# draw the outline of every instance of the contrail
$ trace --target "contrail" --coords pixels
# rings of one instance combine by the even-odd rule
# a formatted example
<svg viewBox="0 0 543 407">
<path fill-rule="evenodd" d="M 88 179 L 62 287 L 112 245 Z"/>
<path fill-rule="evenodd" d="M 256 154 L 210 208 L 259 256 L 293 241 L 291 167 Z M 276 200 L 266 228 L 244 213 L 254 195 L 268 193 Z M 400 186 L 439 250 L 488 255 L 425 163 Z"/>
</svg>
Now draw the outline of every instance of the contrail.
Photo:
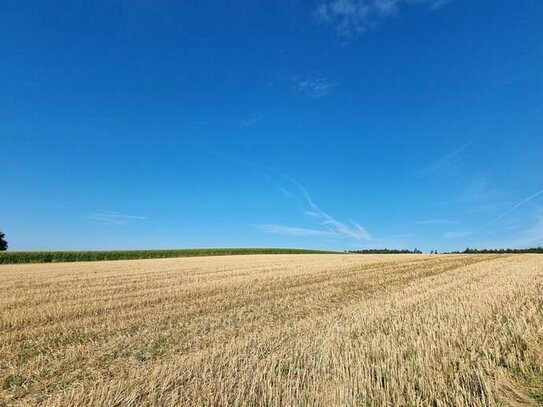
<svg viewBox="0 0 543 407">
<path fill-rule="evenodd" d="M 521 206 L 537 197 L 538 196 L 543 194 L 543 189 L 520 202 L 508 210 L 497 217 L 493 219 L 482 227 L 481 229 L 483 229 L 493 224 L 497 221 L 501 219 Z"/>
<path fill-rule="evenodd" d="M 469 141 L 440 159 L 428 167 L 425 168 L 421 171 L 423 175 L 430 175 L 443 168 L 448 167 L 462 160 L 461 153 L 474 143 L 473 139 Z"/>
</svg>

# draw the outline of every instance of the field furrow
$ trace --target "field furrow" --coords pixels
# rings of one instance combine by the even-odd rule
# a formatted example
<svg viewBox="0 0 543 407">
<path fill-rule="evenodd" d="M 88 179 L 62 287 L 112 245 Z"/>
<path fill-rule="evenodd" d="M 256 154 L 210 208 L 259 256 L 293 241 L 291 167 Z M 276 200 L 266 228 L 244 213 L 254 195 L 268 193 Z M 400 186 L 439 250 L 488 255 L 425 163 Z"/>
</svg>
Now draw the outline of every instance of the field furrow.
<svg viewBox="0 0 543 407">
<path fill-rule="evenodd" d="M 259 255 L 55 264 L 0 265 L 0 405 L 92 406 L 96 405 L 203 406 L 446 406 L 537 405 L 543 389 L 543 262 L 538 255 L 305 255 Z"/>
</svg>

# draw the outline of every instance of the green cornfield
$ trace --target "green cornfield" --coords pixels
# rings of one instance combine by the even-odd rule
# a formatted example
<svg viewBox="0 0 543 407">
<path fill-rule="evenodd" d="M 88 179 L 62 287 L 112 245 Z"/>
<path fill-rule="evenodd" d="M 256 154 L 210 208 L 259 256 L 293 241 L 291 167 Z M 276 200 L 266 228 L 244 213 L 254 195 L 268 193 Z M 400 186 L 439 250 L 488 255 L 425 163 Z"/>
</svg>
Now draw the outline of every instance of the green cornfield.
<svg viewBox="0 0 543 407">
<path fill-rule="evenodd" d="M 143 259 L 162 258 L 189 257 L 208 256 L 243 255 L 260 254 L 327 254 L 335 252 L 317 250 L 303 249 L 279 248 L 202 248 L 200 249 L 176 249 L 154 250 L 123 250 L 101 251 L 39 251 L 25 252 L 21 251 L 5 252 L 0 252 L 0 264 L 37 263 L 71 262 L 90 261 Z"/>
</svg>

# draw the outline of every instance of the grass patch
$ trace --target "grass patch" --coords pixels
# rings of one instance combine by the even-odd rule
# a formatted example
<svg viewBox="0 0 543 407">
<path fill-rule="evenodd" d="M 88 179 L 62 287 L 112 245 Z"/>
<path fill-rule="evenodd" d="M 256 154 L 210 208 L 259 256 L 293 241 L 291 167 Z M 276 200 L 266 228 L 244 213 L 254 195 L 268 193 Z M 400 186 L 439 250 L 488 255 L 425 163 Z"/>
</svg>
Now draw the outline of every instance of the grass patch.
<svg viewBox="0 0 543 407">
<path fill-rule="evenodd" d="M 532 394 L 533 399 L 537 401 L 538 403 L 543 405 L 543 392 L 537 392 Z"/>
<path fill-rule="evenodd" d="M 67 335 L 61 335 L 53 337 L 50 341 L 52 345 L 61 346 L 66 346 L 82 342 L 87 338 L 87 334 L 86 334 L 82 332 L 74 332 L 74 333 Z"/>
<path fill-rule="evenodd" d="M 3 388 L 4 390 L 8 390 L 25 385 L 27 381 L 28 380 L 24 377 L 19 375 L 8 375 L 4 380 L 3 384 Z"/>
<path fill-rule="evenodd" d="M 138 361 L 142 362 L 146 362 L 150 357 L 146 351 L 142 349 L 137 352 L 136 351 L 135 357 Z"/>
</svg>

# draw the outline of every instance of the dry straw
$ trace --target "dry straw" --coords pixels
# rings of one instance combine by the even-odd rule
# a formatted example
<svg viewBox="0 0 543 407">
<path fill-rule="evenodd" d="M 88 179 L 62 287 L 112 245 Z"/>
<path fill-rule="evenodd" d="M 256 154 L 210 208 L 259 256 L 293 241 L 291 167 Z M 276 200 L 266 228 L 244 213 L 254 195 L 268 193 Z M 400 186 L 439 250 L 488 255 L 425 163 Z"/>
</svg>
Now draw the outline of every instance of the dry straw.
<svg viewBox="0 0 543 407">
<path fill-rule="evenodd" d="M 61 264 L 3 265 L 0 269 L 0 405 L 89 406 L 466 406 L 535 405 L 543 398 L 543 259 L 537 255 L 459 255 L 441 256 L 409 255 L 257 255 Z"/>
</svg>

